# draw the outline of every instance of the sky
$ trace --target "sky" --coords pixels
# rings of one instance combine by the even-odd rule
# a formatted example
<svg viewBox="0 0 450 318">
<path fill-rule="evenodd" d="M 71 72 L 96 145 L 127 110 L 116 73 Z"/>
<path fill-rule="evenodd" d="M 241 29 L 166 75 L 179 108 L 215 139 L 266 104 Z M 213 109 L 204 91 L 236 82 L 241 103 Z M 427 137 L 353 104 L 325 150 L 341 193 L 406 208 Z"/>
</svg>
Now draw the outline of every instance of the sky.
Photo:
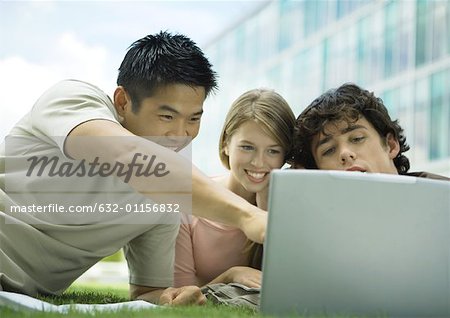
<svg viewBox="0 0 450 318">
<path fill-rule="evenodd" d="M 233 1 L 215 1 L 211 0 L 197 1 L 8 1 L 0 0 L 0 136 L 1 140 L 21 117 L 29 111 L 36 100 L 45 90 L 55 83 L 66 78 L 74 78 L 86 81 L 96 85 L 111 95 L 115 87 L 118 67 L 130 44 L 143 36 L 163 30 L 187 35 L 201 47 L 205 46 L 219 34 L 243 17 L 251 13 L 265 1 L 259 0 Z"/>
</svg>

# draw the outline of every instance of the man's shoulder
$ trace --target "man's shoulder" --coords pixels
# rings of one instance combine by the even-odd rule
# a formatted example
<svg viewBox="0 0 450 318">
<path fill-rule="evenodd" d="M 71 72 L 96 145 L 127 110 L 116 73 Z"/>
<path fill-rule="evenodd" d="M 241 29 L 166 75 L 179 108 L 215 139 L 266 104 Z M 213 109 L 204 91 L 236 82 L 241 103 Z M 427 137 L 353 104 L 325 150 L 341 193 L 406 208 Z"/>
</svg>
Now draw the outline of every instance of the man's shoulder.
<svg viewBox="0 0 450 318">
<path fill-rule="evenodd" d="M 56 93 L 57 94 L 71 95 L 72 94 L 80 94 L 84 96 L 99 95 L 103 97 L 107 95 L 103 90 L 96 86 L 90 83 L 83 81 L 75 79 L 65 79 L 58 82 L 49 88 L 46 93 L 43 94 L 44 96 L 48 94 L 52 95 Z"/>
<path fill-rule="evenodd" d="M 443 176 L 427 172 L 422 171 L 420 172 L 410 172 L 405 174 L 405 175 L 417 177 L 432 179 L 439 180 L 443 180 L 450 181 L 450 178 Z"/>
<path fill-rule="evenodd" d="M 70 86 L 89 87 L 95 89 L 101 89 L 92 84 L 85 81 L 80 80 L 76 79 L 63 79 L 56 83 L 55 83 L 53 87 L 64 86 L 70 87 Z"/>
</svg>

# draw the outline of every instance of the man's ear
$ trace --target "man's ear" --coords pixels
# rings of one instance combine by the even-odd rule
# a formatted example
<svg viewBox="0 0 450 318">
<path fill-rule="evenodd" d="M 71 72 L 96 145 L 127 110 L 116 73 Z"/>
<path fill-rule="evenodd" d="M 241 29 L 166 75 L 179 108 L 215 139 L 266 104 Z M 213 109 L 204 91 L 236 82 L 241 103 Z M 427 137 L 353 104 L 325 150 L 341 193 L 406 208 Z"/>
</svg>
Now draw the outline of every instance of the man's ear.
<svg viewBox="0 0 450 318">
<path fill-rule="evenodd" d="M 400 147 L 399 142 L 392 133 L 388 133 L 386 137 L 386 144 L 388 148 L 390 160 L 396 158 L 400 151 Z"/>
<path fill-rule="evenodd" d="M 121 86 L 118 86 L 115 91 L 114 94 L 114 104 L 116 111 L 119 115 L 119 119 L 121 118 L 123 119 L 128 109 L 131 109 L 131 100 L 128 94 L 125 89 Z"/>
</svg>

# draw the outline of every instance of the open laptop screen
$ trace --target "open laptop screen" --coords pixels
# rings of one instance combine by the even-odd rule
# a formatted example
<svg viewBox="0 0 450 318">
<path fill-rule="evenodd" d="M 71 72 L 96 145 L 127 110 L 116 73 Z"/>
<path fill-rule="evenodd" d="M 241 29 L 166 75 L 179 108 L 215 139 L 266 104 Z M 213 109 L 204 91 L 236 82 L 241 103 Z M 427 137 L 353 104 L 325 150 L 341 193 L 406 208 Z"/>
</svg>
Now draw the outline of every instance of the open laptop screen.
<svg viewBox="0 0 450 318">
<path fill-rule="evenodd" d="M 394 175 L 312 170 L 279 170 L 272 172 L 269 200 L 269 219 L 263 264 L 263 281 L 261 299 L 261 311 L 266 314 L 319 313 L 337 313 L 413 317 L 450 317 L 450 182 Z"/>
</svg>

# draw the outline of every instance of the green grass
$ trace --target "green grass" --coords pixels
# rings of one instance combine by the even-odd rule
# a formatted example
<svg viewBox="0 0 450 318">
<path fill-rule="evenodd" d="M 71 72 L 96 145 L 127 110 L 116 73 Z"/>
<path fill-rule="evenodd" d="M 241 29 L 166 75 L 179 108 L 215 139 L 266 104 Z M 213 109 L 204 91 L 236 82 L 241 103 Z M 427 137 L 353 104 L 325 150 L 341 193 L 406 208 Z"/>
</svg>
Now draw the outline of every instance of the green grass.
<svg viewBox="0 0 450 318">
<path fill-rule="evenodd" d="M 166 307 L 142 310 L 121 310 L 113 312 L 82 313 L 75 311 L 71 311 L 67 317 L 81 318 L 88 317 L 131 317 L 135 318 L 154 317 L 237 317 L 255 317 L 256 313 L 250 309 L 221 306 L 210 304 L 203 306 Z M 76 285 L 71 287 L 60 296 L 39 296 L 40 299 L 56 305 L 76 303 L 95 304 L 102 304 L 129 301 L 127 287 L 119 286 L 115 286 L 109 287 L 105 286 L 83 285 Z M 19 318 L 30 317 L 36 318 L 59 317 L 64 315 L 57 313 L 14 311 L 4 308 L 0 308 L 0 317 L 15 317 Z"/>
<path fill-rule="evenodd" d="M 125 258 L 122 249 L 115 253 L 102 259 L 102 261 L 109 262 L 120 262 L 125 260 Z"/>
<path fill-rule="evenodd" d="M 122 302 L 129 301 L 128 291 L 127 287 L 115 286 L 100 286 L 93 284 L 87 284 L 83 285 L 73 285 L 65 292 L 59 296 L 39 296 L 39 299 L 43 300 L 56 305 L 76 303 L 93 304 L 102 304 Z"/>
<path fill-rule="evenodd" d="M 57 313 L 14 311 L 6 308 L 0 308 L 0 317 L 25 318 L 25 317 L 42 318 L 59 317 L 63 316 L 72 318 L 90 318 L 94 317 L 111 318 L 118 318 L 171 317 L 216 317 L 220 318 L 231 317 L 243 318 L 248 317 L 266 317 L 248 308 L 241 308 L 209 303 L 203 306 L 165 307 L 141 310 L 129 310 L 125 309 L 113 312 L 105 312 L 83 313 L 75 311 L 71 311 L 68 315 Z M 88 285 L 73 285 L 65 292 L 59 296 L 42 296 L 38 298 L 56 305 L 76 303 L 94 304 L 92 303 L 101 304 L 129 301 L 127 286 L 123 285 L 110 286 Z M 355 316 L 329 315 L 317 315 L 313 316 L 309 315 L 293 315 L 293 317 L 324 318 L 350 318 Z"/>
</svg>

